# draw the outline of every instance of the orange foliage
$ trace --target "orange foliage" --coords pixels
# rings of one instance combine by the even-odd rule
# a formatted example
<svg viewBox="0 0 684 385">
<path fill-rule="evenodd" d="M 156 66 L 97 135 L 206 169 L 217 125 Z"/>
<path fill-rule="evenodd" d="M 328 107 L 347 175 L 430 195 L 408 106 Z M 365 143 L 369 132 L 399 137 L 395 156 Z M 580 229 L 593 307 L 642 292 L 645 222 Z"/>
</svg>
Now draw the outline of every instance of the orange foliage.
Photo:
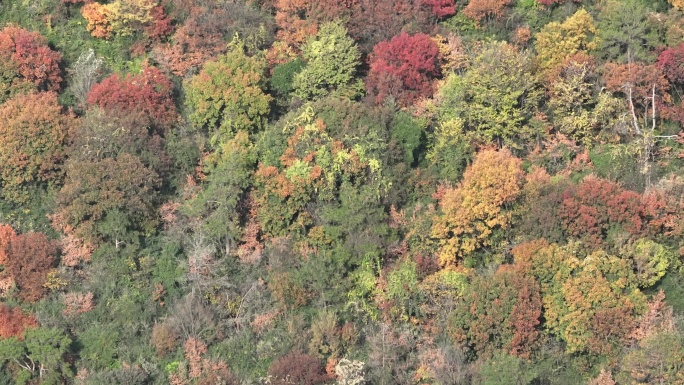
<svg viewBox="0 0 684 385">
<path fill-rule="evenodd" d="M 318 22 L 307 17 L 315 3 L 309 0 L 277 0 L 275 5 L 276 9 L 276 14 L 275 19 L 280 29 L 277 35 L 278 39 L 292 46 L 299 46 L 309 37 L 316 35 L 318 28 Z"/>
<path fill-rule="evenodd" d="M 8 247 L 10 243 L 17 235 L 13 228 L 11 226 L 4 224 L 0 224 L 0 265 L 3 265 L 7 263 L 9 258 L 7 254 Z"/>
<path fill-rule="evenodd" d="M 463 257 L 483 246 L 490 245 L 490 237 L 495 229 L 506 229 L 510 224 L 510 214 L 504 210 L 506 205 L 511 204 L 519 197 L 523 180 L 522 161 L 511 154 L 508 149 L 496 150 L 484 150 L 477 155 L 472 165 L 466 169 L 462 182 L 455 188 L 448 188 L 439 203 L 443 214 L 435 220 L 432 230 L 433 236 L 440 240 L 439 258 L 442 265 L 454 265 L 458 257 Z"/>
<path fill-rule="evenodd" d="M 57 179 L 62 173 L 60 168 L 64 155 L 63 148 L 67 138 L 75 126 L 76 120 L 71 113 L 64 114 L 63 109 L 59 104 L 55 92 L 17 95 L 0 106 L 0 178 L 3 184 L 2 195 L 6 198 L 18 203 L 24 203 L 30 199 L 32 189 Z"/>
<path fill-rule="evenodd" d="M 478 24 L 482 24 L 487 19 L 502 19 L 505 7 L 511 3 L 511 0 L 470 0 L 470 1 L 463 11 L 464 15 L 473 20 Z"/>
<path fill-rule="evenodd" d="M 111 13 L 107 7 L 98 3 L 92 2 L 83 6 L 81 10 L 82 15 L 88 23 L 86 27 L 93 37 L 109 39 L 112 33 L 112 26 L 109 21 L 111 18 Z"/>
<path fill-rule="evenodd" d="M 22 338 L 22 334 L 25 329 L 37 327 L 38 324 L 34 316 L 24 314 L 20 307 L 11 308 L 0 302 L 0 339 L 12 337 Z"/>
</svg>

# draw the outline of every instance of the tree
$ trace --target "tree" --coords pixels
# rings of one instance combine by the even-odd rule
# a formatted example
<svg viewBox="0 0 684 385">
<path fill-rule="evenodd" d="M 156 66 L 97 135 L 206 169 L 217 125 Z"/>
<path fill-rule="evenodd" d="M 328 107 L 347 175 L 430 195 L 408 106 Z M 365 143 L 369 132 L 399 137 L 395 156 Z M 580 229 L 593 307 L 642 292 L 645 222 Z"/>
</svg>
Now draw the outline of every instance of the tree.
<svg viewBox="0 0 684 385">
<path fill-rule="evenodd" d="M 462 119 L 466 133 L 470 131 L 475 132 L 477 138 L 485 142 L 496 142 L 499 146 L 506 145 L 519 149 L 541 136 L 540 128 L 535 123 L 535 116 L 541 97 L 541 91 L 536 77 L 531 70 L 531 62 L 527 55 L 518 51 L 515 47 L 505 43 L 489 43 L 475 59 L 469 70 L 462 75 L 453 74 L 448 77 L 438 92 L 438 110 L 440 119 L 444 122 L 454 119 Z"/>
<path fill-rule="evenodd" d="M 511 3 L 511 0 L 471 0 L 463 10 L 463 14 L 474 21 L 479 25 L 483 24 L 483 22 L 490 20 L 497 20 L 502 18 L 505 7 Z"/>
<path fill-rule="evenodd" d="M 23 341 L 15 337 L 0 341 L 0 363 L 8 363 L 16 368 L 18 377 L 26 381 L 33 377 L 42 384 L 51 385 L 61 384 L 73 375 L 70 366 L 65 357 L 69 350 L 72 340 L 62 331 L 56 328 L 39 327 L 26 329 L 23 333 Z"/>
<path fill-rule="evenodd" d="M 461 183 L 456 188 L 446 188 L 439 202 L 442 214 L 433 221 L 432 236 L 439 241 L 439 258 L 442 265 L 455 265 L 458 259 L 468 255 L 481 247 L 493 245 L 492 236 L 495 230 L 506 229 L 510 224 L 510 213 L 504 210 L 506 206 L 514 202 L 520 196 L 523 174 L 520 159 L 513 157 L 509 150 L 485 150 L 477 154 L 471 166 L 466 169 Z"/>
<path fill-rule="evenodd" d="M 167 129 L 178 120 L 178 116 L 173 99 L 173 86 L 170 80 L 158 69 L 154 67 L 144 66 L 139 74 L 128 74 L 122 78 L 119 74 L 114 74 L 92 87 L 87 97 L 87 103 L 91 106 L 96 105 L 105 110 L 114 110 L 126 113 L 139 111 L 150 117 L 154 124 L 161 130 Z"/>
<path fill-rule="evenodd" d="M 105 110 L 93 106 L 85 114 L 71 136 L 71 142 L 66 150 L 70 162 L 80 162 L 99 161 L 106 158 L 115 158 L 124 153 L 136 156 L 148 168 L 152 169 L 161 176 L 168 176 L 171 166 L 171 159 L 164 150 L 165 142 L 153 128 L 153 122 L 144 111 L 123 111 L 116 108 Z"/>
<path fill-rule="evenodd" d="M 37 32 L 31 32 L 10 24 L 0 30 L 0 104 L 13 95 L 33 90 L 44 91 L 59 91 L 63 80 L 60 68 L 61 54 L 50 49 L 47 44 L 47 40 Z"/>
<path fill-rule="evenodd" d="M 159 3 L 158 0 L 116 0 L 110 3 L 104 4 L 93 2 L 84 5 L 81 11 L 83 16 L 88 22 L 87 29 L 95 37 L 109 39 L 113 33 L 123 36 L 131 36 L 141 25 L 150 23 L 155 20 L 154 13 Z"/>
<path fill-rule="evenodd" d="M 275 385 L 284 385 L 294 383 L 304 385 L 312 385 L 323 384 L 328 381 L 328 377 L 323 370 L 321 363 L 314 357 L 293 351 L 276 360 L 271 365 L 267 371 L 271 379 L 271 383 Z"/>
<path fill-rule="evenodd" d="M 302 51 L 303 56 L 307 62 L 305 67 L 295 75 L 292 84 L 295 95 L 305 100 L 319 98 L 331 92 L 335 92 L 352 97 L 357 95 L 362 87 L 360 80 L 355 80 L 356 70 L 359 65 L 361 55 L 352 39 L 347 36 L 347 32 L 340 22 L 323 24 L 316 36 L 308 40 Z"/>
<path fill-rule="evenodd" d="M 272 44 L 275 26 L 271 16 L 253 6 L 250 2 L 242 1 L 206 1 L 198 2 L 174 1 L 174 8 L 179 15 L 175 17 L 179 23 L 169 42 L 156 45 L 152 50 L 152 56 L 162 67 L 180 77 L 187 77 L 196 73 L 206 61 L 216 60 L 218 56 L 227 52 L 228 48 L 226 41 L 237 35 L 245 42 L 246 48 L 250 54 L 256 54 Z"/>
<path fill-rule="evenodd" d="M 264 93 L 265 81 L 264 75 L 266 64 L 264 60 L 258 57 L 247 56 L 242 45 L 239 41 L 234 41 L 230 52 L 222 56 L 216 61 L 210 61 L 204 64 L 203 69 L 187 83 L 187 97 L 186 102 L 191 109 L 190 120 L 199 129 L 208 131 L 211 136 L 211 140 L 214 145 L 222 144 L 238 131 L 242 130 L 253 132 L 262 127 L 266 117 L 269 112 L 270 96 Z"/>
<path fill-rule="evenodd" d="M 599 40 L 593 36 L 598 32 L 594 25 L 592 16 L 585 9 L 580 9 L 562 23 L 554 22 L 546 24 L 536 36 L 535 45 L 537 52 L 537 59 L 542 71 L 548 71 L 553 69 L 563 63 L 570 57 L 579 53 L 584 53 L 597 49 Z"/>
<path fill-rule="evenodd" d="M 644 223 L 641 213 L 641 198 L 639 194 L 622 188 L 619 184 L 595 177 L 587 177 L 578 184 L 569 186 L 562 194 L 562 201 L 556 214 L 561 220 L 563 230 L 566 237 L 576 237 L 592 246 L 601 246 L 611 230 L 615 231 L 617 226 L 633 235 L 639 234 L 642 230 Z"/>
<path fill-rule="evenodd" d="M 297 47 L 308 39 L 316 34 L 318 30 L 318 22 L 313 15 L 317 1 L 295 0 L 276 0 L 275 5 L 276 12 L 275 19 L 280 29 L 277 34 L 278 40 L 282 41 L 291 46 Z"/>
<path fill-rule="evenodd" d="M 604 251 L 596 251 L 588 255 L 580 251 L 580 245 L 572 243 L 562 247 L 542 240 L 537 240 L 516 246 L 512 251 L 516 263 L 532 274 L 540 284 L 544 309 L 545 326 L 551 332 L 566 342 L 566 353 L 589 352 L 596 354 L 609 354 L 623 344 L 635 325 L 636 319 L 646 311 L 646 297 L 638 288 L 639 281 L 633 271 L 631 261 L 606 254 Z"/>
<path fill-rule="evenodd" d="M 456 12 L 455 0 L 422 0 L 422 4 L 430 9 L 432 13 L 436 18 L 441 19 L 454 15 Z"/>
<path fill-rule="evenodd" d="M 624 110 L 624 104 L 618 99 L 605 92 L 597 93 L 593 85 L 597 80 L 593 61 L 584 54 L 578 54 L 569 58 L 562 64 L 556 67 L 554 75 L 547 87 L 549 96 L 548 105 L 556 132 L 587 146 L 592 146 L 595 133 L 600 129 L 607 130 L 616 126 L 618 114 Z"/>
<path fill-rule="evenodd" d="M 0 303 L 0 339 L 4 339 L 14 337 L 21 339 L 24 331 L 29 328 L 33 328 L 38 326 L 35 316 L 24 313 L 20 307 L 10 307 L 4 304 Z"/>
<path fill-rule="evenodd" d="M 188 210 L 195 216 L 202 217 L 203 227 L 209 237 L 224 244 L 226 252 L 236 252 L 235 244 L 243 235 L 243 218 L 247 213 L 242 212 L 241 207 L 247 201 L 247 192 L 252 183 L 253 172 L 256 162 L 253 146 L 249 140 L 247 132 L 241 130 L 231 139 L 227 141 L 214 153 L 208 156 L 203 162 L 203 172 L 206 176 L 205 181 L 205 188 L 190 202 Z"/>
<path fill-rule="evenodd" d="M 489 358 L 501 352 L 528 359 L 538 344 L 540 320 L 542 312 L 542 305 L 539 286 L 534 278 L 515 265 L 501 265 L 493 276 L 480 275 L 475 277 L 463 294 L 463 304 L 468 311 L 453 312 L 450 321 L 450 331 L 456 341 L 474 349 L 480 358 Z"/>
<path fill-rule="evenodd" d="M 410 32 L 414 33 L 429 30 L 431 21 L 429 6 L 424 0 L 387 0 L 383 1 L 365 0 L 353 0 L 348 2 L 351 13 L 348 18 L 347 27 L 352 37 L 357 41 L 362 52 L 367 54 L 372 51 L 375 45 L 382 41 L 387 41 L 404 32 Z"/>
<path fill-rule="evenodd" d="M 669 90 L 669 84 L 664 76 L 656 66 L 637 63 L 618 64 L 609 62 L 605 64 L 605 73 L 604 77 L 607 89 L 612 92 L 623 95 L 625 99 L 626 108 L 630 111 L 635 135 L 641 135 L 642 129 L 652 125 L 652 119 L 659 116 L 658 109 L 671 101 Z"/>
<path fill-rule="evenodd" d="M 6 247 L 5 252 L 8 257 L 3 274 L 9 275 L 14 281 L 19 289 L 18 296 L 23 300 L 29 302 L 36 302 L 47 290 L 44 285 L 50 272 L 54 266 L 56 259 L 57 248 L 55 242 L 51 241 L 43 233 L 29 232 L 11 238 Z"/>
<path fill-rule="evenodd" d="M 62 174 L 61 167 L 64 154 L 63 148 L 76 122 L 74 117 L 70 112 L 64 113 L 54 92 L 19 95 L 0 105 L 0 176 L 2 183 L 2 196 L 9 201 L 22 204 L 28 202 L 38 191 L 59 180 Z"/>
<path fill-rule="evenodd" d="M 599 34 L 600 42 L 598 51 L 604 59 L 620 63 L 649 62 L 651 58 L 653 50 L 661 44 L 661 32 L 656 19 L 650 17 L 651 11 L 644 3 L 638 0 L 629 0 L 623 1 L 611 0 L 602 7 L 599 16 Z"/>
<path fill-rule="evenodd" d="M 395 97 L 400 105 L 405 106 L 422 97 L 430 96 L 433 91 L 433 81 L 441 75 L 441 71 L 439 67 L 439 49 L 436 43 L 427 35 L 421 33 L 413 35 L 402 33 L 388 41 L 380 42 L 374 47 L 369 59 L 370 65 L 369 73 L 366 82 L 366 87 L 375 102 L 379 104 L 389 97 Z"/>
<path fill-rule="evenodd" d="M 157 224 L 155 207 L 160 181 L 158 175 L 147 167 L 134 155 L 123 153 L 116 157 L 93 160 L 76 160 L 67 162 L 65 182 L 56 199 L 58 204 L 54 221 L 62 231 L 70 232 L 85 241 L 96 244 L 104 240 L 112 241 L 117 247 L 123 242 L 128 242 L 139 232 L 150 233 Z"/>
</svg>

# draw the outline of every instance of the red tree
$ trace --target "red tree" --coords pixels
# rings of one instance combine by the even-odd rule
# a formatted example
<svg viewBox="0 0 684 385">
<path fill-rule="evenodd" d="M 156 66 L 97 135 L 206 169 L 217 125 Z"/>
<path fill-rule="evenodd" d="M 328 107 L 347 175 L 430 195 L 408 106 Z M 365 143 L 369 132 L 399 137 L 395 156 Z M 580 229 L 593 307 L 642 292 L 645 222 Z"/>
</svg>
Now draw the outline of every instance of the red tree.
<svg viewBox="0 0 684 385">
<path fill-rule="evenodd" d="M 656 61 L 656 65 L 670 82 L 680 84 L 684 83 L 684 67 L 682 64 L 684 61 L 684 43 L 683 43 L 675 47 L 669 48 L 660 53 Z"/>
<path fill-rule="evenodd" d="M 526 274 L 521 267 L 517 265 L 502 265 L 493 276 L 478 276 L 473 279 L 471 288 L 464 293 L 463 299 L 467 310 L 453 317 L 453 335 L 457 341 L 471 346 L 481 355 L 487 357 L 494 355 L 496 351 L 502 349 L 514 355 L 529 358 L 538 343 L 542 303 L 539 286 L 534 277 Z"/>
<path fill-rule="evenodd" d="M 49 48 L 45 38 L 38 33 L 28 31 L 10 24 L 0 31 L 0 102 L 8 96 L 20 91 L 33 88 L 43 91 L 47 90 L 58 91 L 63 80 L 59 66 L 61 59 L 61 54 Z"/>
<path fill-rule="evenodd" d="M 642 219 L 641 196 L 634 192 L 624 189 L 616 183 L 607 180 L 589 176 L 577 185 L 571 185 L 562 195 L 562 202 L 558 210 L 558 215 L 562 222 L 562 226 L 566 235 L 581 238 L 591 245 L 599 246 L 603 241 L 611 225 L 618 225 L 631 234 L 638 234 L 642 229 Z"/>
<path fill-rule="evenodd" d="M 19 290 L 19 296 L 23 301 L 33 302 L 39 299 L 44 293 L 46 289 L 43 286 L 46 281 L 48 273 L 54 265 L 55 260 L 55 256 L 57 249 L 55 243 L 50 240 L 42 233 L 29 232 L 11 238 L 4 249 L 7 256 L 6 269 L 1 273 L 8 275 L 13 278 Z"/>
<path fill-rule="evenodd" d="M 17 337 L 21 339 L 21 337 L 25 329 L 30 328 L 37 327 L 38 325 L 34 316 L 24 314 L 20 307 L 11 308 L 0 302 L 0 339 L 3 339 L 11 337 Z"/>
<path fill-rule="evenodd" d="M 422 0 L 422 4 L 427 7 L 431 9 L 432 14 L 436 17 L 441 19 L 445 17 L 454 15 L 456 12 L 456 8 L 453 0 Z"/>
<path fill-rule="evenodd" d="M 430 17 L 427 5 L 423 0 L 355 0 L 350 2 L 350 9 L 351 15 L 347 24 L 350 35 L 357 41 L 362 52 L 370 52 L 377 43 L 388 40 L 404 31 L 422 31 L 428 29 Z M 439 3 L 443 0 L 428 0 Z"/>
<path fill-rule="evenodd" d="M 647 65 L 639 63 L 618 64 L 612 63 L 606 63 L 604 77 L 607 89 L 615 93 L 622 93 L 625 97 L 629 108 L 632 108 L 629 103 L 630 99 L 634 106 L 634 114 L 638 117 L 647 120 L 651 119 L 654 101 L 652 96 L 655 91 L 655 100 L 656 114 L 661 112 L 664 105 L 671 102 L 671 98 L 669 92 L 669 83 L 663 74 L 656 65 Z"/>
<path fill-rule="evenodd" d="M 399 104 L 405 106 L 417 99 L 431 95 L 433 91 L 433 80 L 439 77 L 441 73 L 439 66 L 439 49 L 436 43 L 427 35 L 421 33 L 414 35 L 403 33 L 386 42 L 380 42 L 373 49 L 370 59 L 370 69 L 366 82 L 367 90 L 375 99 L 375 103 L 381 103 L 385 98 L 392 96 L 396 97 Z"/>
<path fill-rule="evenodd" d="M 177 113 L 172 96 L 172 84 L 166 75 L 154 67 L 146 67 L 138 74 L 127 74 L 123 79 L 120 75 L 115 74 L 93 86 L 87 97 L 88 105 L 98 105 L 105 110 L 140 111 L 147 115 L 158 125 L 166 128 L 177 120 Z"/>
</svg>

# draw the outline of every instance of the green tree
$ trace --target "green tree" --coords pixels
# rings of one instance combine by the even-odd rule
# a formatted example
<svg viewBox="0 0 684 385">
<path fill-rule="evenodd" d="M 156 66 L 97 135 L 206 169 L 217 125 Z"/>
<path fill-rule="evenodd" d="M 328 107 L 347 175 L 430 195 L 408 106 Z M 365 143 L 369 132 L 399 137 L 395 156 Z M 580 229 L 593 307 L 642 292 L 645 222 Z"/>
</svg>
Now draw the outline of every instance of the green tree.
<svg viewBox="0 0 684 385">
<path fill-rule="evenodd" d="M 598 51 L 604 59 L 621 63 L 630 63 L 636 61 L 642 61 L 649 62 L 653 55 L 654 49 L 662 44 L 662 34 L 664 29 L 660 30 L 655 17 L 651 17 L 652 10 L 640 0 L 610 0 L 603 5 L 599 14 L 599 36 L 601 40 Z"/>
<path fill-rule="evenodd" d="M 474 131 L 480 140 L 520 148 L 539 136 L 540 132 L 532 122 L 542 95 L 535 75 L 531 71 L 531 62 L 528 56 L 509 44 L 496 42 L 490 44 L 475 58 L 472 67 L 463 75 L 450 74 L 438 94 L 438 111 L 441 122 L 459 118 L 463 120 L 465 131 Z"/>
<path fill-rule="evenodd" d="M 246 132 L 241 130 L 233 138 L 224 143 L 216 152 L 210 155 L 205 159 L 203 172 L 207 175 L 205 187 L 190 204 L 189 214 L 203 218 L 204 228 L 209 236 L 225 245 L 227 251 L 242 235 L 240 205 L 246 197 L 246 193 L 252 182 L 253 172 L 256 162 L 254 150 Z"/>
<path fill-rule="evenodd" d="M 293 86 L 295 95 L 306 100 L 322 97 L 331 92 L 337 92 L 352 98 L 358 95 L 363 86 L 361 80 L 355 78 L 357 68 L 360 64 L 361 55 L 352 38 L 348 36 L 346 28 L 339 22 L 325 24 L 321 27 L 317 35 L 309 40 L 302 50 L 302 54 L 307 63 L 303 70 L 294 77 Z"/>
<path fill-rule="evenodd" d="M 536 376 L 536 374 L 525 361 L 517 357 L 504 353 L 500 353 L 491 359 L 484 362 L 480 368 L 479 373 L 479 384 L 484 385 L 526 385 L 532 383 Z"/>
<path fill-rule="evenodd" d="M 18 383 L 34 378 L 42 385 L 62 384 L 68 378 L 74 377 L 69 364 L 64 355 L 69 352 L 72 341 L 64 332 L 56 328 L 38 327 L 39 328 L 28 329 L 24 332 L 21 340 L 16 337 L 0 340 L 0 361 L 16 367 L 18 372 L 16 379 Z"/>
<path fill-rule="evenodd" d="M 241 42 L 236 40 L 232 43 L 230 52 L 221 56 L 215 61 L 210 61 L 205 63 L 200 73 L 191 78 L 187 85 L 187 97 L 186 102 L 191 111 L 189 117 L 196 128 L 208 131 L 213 145 L 218 145 L 224 142 L 232 136 L 239 130 L 254 131 L 261 128 L 270 110 L 271 97 L 263 92 L 267 82 L 264 76 L 267 63 L 261 58 L 247 56 Z"/>
</svg>

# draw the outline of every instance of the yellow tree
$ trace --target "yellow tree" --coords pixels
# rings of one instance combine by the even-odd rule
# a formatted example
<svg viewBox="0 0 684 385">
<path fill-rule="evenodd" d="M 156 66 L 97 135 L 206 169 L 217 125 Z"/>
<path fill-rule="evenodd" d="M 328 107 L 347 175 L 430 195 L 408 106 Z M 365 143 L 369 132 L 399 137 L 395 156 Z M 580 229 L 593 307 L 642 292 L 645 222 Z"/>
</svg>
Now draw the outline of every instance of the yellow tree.
<svg viewBox="0 0 684 385">
<path fill-rule="evenodd" d="M 442 265 L 455 265 L 458 257 L 463 257 L 484 246 L 492 245 L 491 236 L 495 230 L 507 228 L 510 224 L 510 213 L 505 210 L 506 205 L 512 204 L 520 195 L 523 178 L 520 159 L 514 157 L 507 148 L 497 151 L 489 149 L 479 153 L 471 166 L 466 169 L 463 180 L 456 188 L 447 188 L 440 200 L 441 215 L 435 219 L 432 229 L 432 236 L 439 240 L 439 258 Z"/>
<path fill-rule="evenodd" d="M 94 2 L 85 5 L 82 9 L 82 15 L 88 22 L 87 29 L 95 37 L 108 38 L 114 33 L 125 36 L 132 35 L 136 27 L 154 20 L 152 11 L 158 4 L 158 0 L 116 0 L 105 5 Z"/>
<path fill-rule="evenodd" d="M 598 38 L 594 36 L 597 32 L 592 16 L 585 9 L 581 9 L 561 23 L 555 22 L 549 23 L 543 27 L 541 31 L 536 35 L 535 47 L 537 52 L 537 59 L 543 72 L 547 72 L 562 64 L 565 60 L 574 55 L 581 52 L 586 52 L 597 48 L 599 42 Z"/>
</svg>

